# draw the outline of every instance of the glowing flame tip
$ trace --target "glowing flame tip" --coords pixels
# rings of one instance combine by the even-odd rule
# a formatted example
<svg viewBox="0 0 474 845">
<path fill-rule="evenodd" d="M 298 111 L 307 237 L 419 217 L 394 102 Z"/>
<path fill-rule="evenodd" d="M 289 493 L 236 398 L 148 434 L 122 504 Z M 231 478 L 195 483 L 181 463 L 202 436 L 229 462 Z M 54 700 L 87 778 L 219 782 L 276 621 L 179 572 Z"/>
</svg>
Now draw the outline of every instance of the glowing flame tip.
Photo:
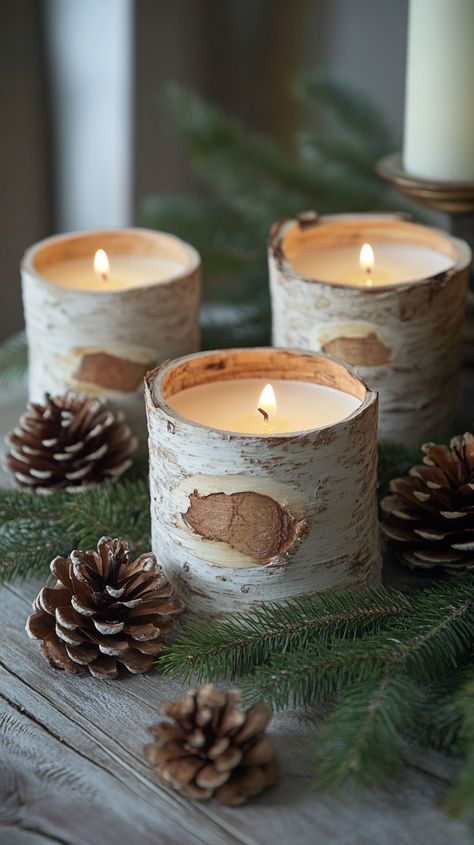
<svg viewBox="0 0 474 845">
<path fill-rule="evenodd" d="M 108 277 L 110 270 L 110 266 L 107 254 L 103 249 L 98 249 L 95 254 L 94 261 L 94 269 L 95 273 L 105 279 Z"/>
<path fill-rule="evenodd" d="M 258 407 L 262 409 L 270 416 L 276 413 L 276 401 L 275 394 L 273 388 L 271 384 L 267 384 L 263 389 L 259 398 Z"/>
<path fill-rule="evenodd" d="M 372 248 L 369 243 L 364 243 L 360 251 L 360 256 L 359 261 L 361 270 L 365 272 L 369 273 L 373 270 L 374 264 L 374 253 Z"/>
</svg>

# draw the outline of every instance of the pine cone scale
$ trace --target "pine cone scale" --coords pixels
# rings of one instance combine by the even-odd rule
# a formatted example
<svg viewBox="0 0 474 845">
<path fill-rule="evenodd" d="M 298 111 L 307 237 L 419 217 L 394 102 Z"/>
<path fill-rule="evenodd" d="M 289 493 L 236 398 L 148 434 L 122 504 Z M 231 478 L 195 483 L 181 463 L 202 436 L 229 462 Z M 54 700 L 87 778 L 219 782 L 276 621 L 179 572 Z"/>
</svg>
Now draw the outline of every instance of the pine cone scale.
<svg viewBox="0 0 474 845">
<path fill-rule="evenodd" d="M 380 501 L 383 518 L 381 526 L 383 533 L 398 555 L 401 561 L 413 567 L 429 568 L 438 566 L 453 571 L 474 568 L 474 438 L 471 432 L 451 439 L 449 447 L 430 443 L 423 445 L 422 450 L 425 454 L 423 465 L 413 467 L 407 476 L 392 481 L 390 485 L 391 494 Z"/>
<path fill-rule="evenodd" d="M 26 628 L 28 635 L 32 638 L 42 639 L 54 631 L 54 618 L 46 615 L 41 611 L 37 611 L 29 616 L 27 623 L 27 628 Z"/>
<path fill-rule="evenodd" d="M 153 555 L 141 556 L 141 564 L 146 567 L 145 577 L 137 579 L 140 574 L 140 564 L 133 560 L 130 564 L 131 577 L 127 578 L 129 555 L 128 544 L 102 537 L 98 545 L 98 551 L 72 552 L 68 559 L 57 557 L 52 561 L 51 571 L 58 578 L 54 588 L 43 588 L 34 603 L 35 612 L 28 618 L 27 631 L 31 637 L 42 640 L 41 653 L 54 667 L 76 672 L 81 668 L 96 677 L 116 677 L 121 666 L 134 673 L 147 671 L 164 645 L 163 638 L 173 627 L 175 618 L 185 609 L 183 603 L 172 593 Z M 122 585 L 119 590 L 122 601 L 116 599 L 116 579 L 120 573 Z M 166 584 L 167 597 L 162 599 L 160 594 Z M 130 588 L 134 597 L 128 602 Z"/>
<path fill-rule="evenodd" d="M 75 663 L 86 666 L 94 661 L 97 657 L 97 650 L 92 646 L 83 645 L 79 646 L 66 645 L 66 651 L 71 660 Z"/>
<path fill-rule="evenodd" d="M 211 684 L 195 691 L 191 691 L 182 699 L 164 708 L 165 715 L 174 721 L 166 721 L 150 728 L 154 740 L 145 747 L 146 760 L 153 766 L 159 779 L 177 789 L 183 796 L 205 801 L 213 795 L 223 802 L 237 806 L 275 781 L 277 776 L 277 767 L 272 738 L 264 732 L 270 718 L 269 710 L 261 703 L 245 711 L 240 706 L 237 691 L 218 692 Z"/>
<path fill-rule="evenodd" d="M 21 416 L 18 426 L 5 438 L 8 448 L 5 458 L 5 466 L 12 475 L 16 486 L 25 487 L 43 493 L 61 489 L 74 489 L 120 475 L 130 466 L 130 456 L 138 446 L 128 426 L 123 423 L 121 415 L 105 408 L 104 401 L 96 397 L 84 396 L 70 392 L 63 396 L 51 397 L 46 394 L 44 405 L 30 403 L 25 414 Z"/>
</svg>

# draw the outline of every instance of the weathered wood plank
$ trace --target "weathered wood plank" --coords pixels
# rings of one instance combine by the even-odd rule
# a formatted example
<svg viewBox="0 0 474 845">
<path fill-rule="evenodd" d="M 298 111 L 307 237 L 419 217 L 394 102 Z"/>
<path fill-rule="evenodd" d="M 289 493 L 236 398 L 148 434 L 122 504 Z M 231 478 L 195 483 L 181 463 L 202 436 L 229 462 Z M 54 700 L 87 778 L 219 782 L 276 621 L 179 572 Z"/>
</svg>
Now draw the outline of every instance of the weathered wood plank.
<svg viewBox="0 0 474 845">
<path fill-rule="evenodd" d="M 282 764 L 283 777 L 280 785 L 249 804 L 244 810 L 221 807 L 215 804 L 194 805 L 157 786 L 142 757 L 142 747 L 146 739 L 146 727 L 158 717 L 161 704 L 178 694 L 180 688 L 156 674 L 106 682 L 74 677 L 50 670 L 38 655 L 37 645 L 27 640 L 22 629 L 30 598 L 36 593 L 36 585 L 25 585 L 20 589 L 4 589 L 0 594 L 0 612 L 9 635 L 8 640 L 0 643 L 0 660 L 5 669 L 0 681 L 0 689 L 17 707 L 23 706 L 49 731 L 83 755 L 84 765 L 101 766 L 105 779 L 114 778 L 113 793 L 128 788 L 133 800 L 145 805 L 144 820 L 150 815 L 150 801 L 157 815 L 171 832 L 181 823 L 209 843 L 265 845 L 275 842 L 297 841 L 303 845 L 311 845 L 315 840 L 348 845 L 383 845 L 397 841 L 397 845 L 411 845 L 415 829 L 419 845 L 467 845 L 471 838 L 463 825 L 449 820 L 434 806 L 446 787 L 443 770 L 440 777 L 411 771 L 404 782 L 366 796 L 359 804 L 313 791 L 311 787 L 312 767 L 312 744 L 308 723 L 298 714 L 283 714 L 276 719 L 273 727 Z M 135 842 L 146 845 L 147 839 L 136 835 Z M 64 835 L 69 834 L 69 823 L 64 821 Z M 55 792 L 51 789 L 49 800 L 56 802 Z M 55 741 L 47 737 L 46 747 Z"/>
<path fill-rule="evenodd" d="M 176 824 L 171 826 L 170 820 L 153 810 L 151 806 L 121 784 L 101 766 L 91 761 L 83 754 L 70 748 L 67 742 L 9 703 L 2 694 L 0 701 L 0 732 L 2 740 L 2 757 L 0 769 L 0 841 L 5 845 L 11 845 L 14 830 L 23 834 L 23 841 L 28 842 L 32 836 L 60 845 L 86 845 L 106 841 L 108 845 L 123 845 L 123 841 L 135 841 L 138 835 L 143 845 L 155 845 L 157 839 L 164 845 L 173 845 L 177 840 L 194 845 L 207 841 Z"/>
</svg>

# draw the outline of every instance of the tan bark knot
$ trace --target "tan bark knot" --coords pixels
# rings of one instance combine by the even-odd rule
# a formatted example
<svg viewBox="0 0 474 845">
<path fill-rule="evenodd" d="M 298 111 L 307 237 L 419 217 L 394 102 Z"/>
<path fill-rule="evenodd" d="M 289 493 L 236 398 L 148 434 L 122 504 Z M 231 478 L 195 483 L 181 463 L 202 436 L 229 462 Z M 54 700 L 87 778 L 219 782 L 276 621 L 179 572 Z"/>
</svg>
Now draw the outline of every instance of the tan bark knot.
<svg viewBox="0 0 474 845">
<path fill-rule="evenodd" d="M 303 520 L 297 520 L 288 509 L 269 496 L 251 491 L 228 494 L 224 493 L 215 493 L 202 496 L 195 490 L 189 497 L 190 505 L 184 516 L 186 524 L 196 533 L 208 540 L 224 542 L 241 553 L 248 555 L 259 564 L 269 563 L 276 556 L 283 555 L 298 543 L 308 528 Z"/>
<path fill-rule="evenodd" d="M 74 374 L 75 379 L 107 389 L 123 392 L 133 392 L 140 386 L 151 363 L 141 363 L 125 359 L 103 352 L 84 355 L 77 370 Z"/>
<path fill-rule="evenodd" d="M 383 343 L 375 332 L 371 332 L 365 337 L 341 337 L 328 341 L 322 346 L 322 350 L 327 353 L 343 359 L 355 365 L 370 366 L 378 366 L 386 364 L 390 360 L 391 350 Z"/>
</svg>

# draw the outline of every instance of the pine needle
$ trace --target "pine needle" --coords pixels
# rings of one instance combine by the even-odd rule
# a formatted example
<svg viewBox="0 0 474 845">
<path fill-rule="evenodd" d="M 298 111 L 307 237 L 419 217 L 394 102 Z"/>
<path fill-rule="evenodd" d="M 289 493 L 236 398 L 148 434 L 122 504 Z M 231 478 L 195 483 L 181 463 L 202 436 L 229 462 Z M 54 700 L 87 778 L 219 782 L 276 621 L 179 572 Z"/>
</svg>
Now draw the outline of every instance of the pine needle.
<svg viewBox="0 0 474 845">
<path fill-rule="evenodd" d="M 462 685 L 456 697 L 455 702 L 461 718 L 461 726 L 459 732 L 459 739 L 463 755 L 463 761 L 459 775 L 454 786 L 449 793 L 444 803 L 444 807 L 451 815 L 463 817 L 474 829 L 474 803 L 473 799 L 474 793 L 474 664 L 463 672 Z"/>
<path fill-rule="evenodd" d="M 160 668 L 171 676 L 187 683 L 193 678 L 200 682 L 219 677 L 233 679 L 251 671 L 254 667 L 268 662 L 275 654 L 299 651 L 316 639 L 321 644 L 336 635 L 350 639 L 368 630 L 377 630 L 382 621 L 402 613 L 407 604 L 406 599 L 398 592 L 379 588 L 364 593 L 347 591 L 342 593 L 328 592 L 280 603 L 263 605 L 248 613 L 243 613 L 225 621 L 212 622 L 205 626 L 189 625 L 184 627 L 172 645 L 160 658 Z"/>
<path fill-rule="evenodd" d="M 24 376 L 27 369 L 27 347 L 25 333 L 26 332 L 22 331 L 7 338 L 0 346 L 0 387 L 6 388 Z"/>
<path fill-rule="evenodd" d="M 46 496 L 0 489 L 0 584 L 19 577 L 24 578 L 40 572 L 46 572 L 51 559 L 58 554 L 68 555 L 73 548 L 93 548 L 102 535 L 125 537 L 138 552 L 147 551 L 150 547 L 149 495 L 147 478 L 134 479 L 126 477 L 115 482 L 106 482 L 78 493 L 56 493 Z"/>
<path fill-rule="evenodd" d="M 350 687 L 342 698 L 336 710 L 330 715 L 316 741 L 316 783 L 328 790 L 337 790 L 351 782 L 359 788 L 379 785 L 381 780 L 394 774 L 403 761 L 402 755 L 406 748 L 406 732 L 413 731 L 426 702 L 422 692 L 409 677 L 393 672 L 388 674 L 375 673 L 369 678 Z"/>
<path fill-rule="evenodd" d="M 384 670 L 391 674 L 406 674 L 419 684 L 428 685 L 445 677 L 448 672 L 457 666 L 470 649 L 473 636 L 474 616 L 474 589 L 469 581 L 453 585 L 447 584 L 415 591 L 406 596 L 396 614 L 381 616 L 371 632 L 365 632 L 359 624 L 356 638 L 340 638 L 332 627 L 326 642 L 319 637 L 307 636 L 306 642 L 300 640 L 291 652 L 281 650 L 270 659 L 257 665 L 253 673 L 243 681 L 244 696 L 251 701 L 263 699 L 275 709 L 282 709 L 293 706 L 309 707 L 326 702 L 350 684 L 364 681 Z M 386 590 L 386 599 L 395 592 Z M 188 641 L 188 651 L 192 653 L 192 644 Z M 345 599 L 346 593 L 338 594 Z"/>
</svg>

